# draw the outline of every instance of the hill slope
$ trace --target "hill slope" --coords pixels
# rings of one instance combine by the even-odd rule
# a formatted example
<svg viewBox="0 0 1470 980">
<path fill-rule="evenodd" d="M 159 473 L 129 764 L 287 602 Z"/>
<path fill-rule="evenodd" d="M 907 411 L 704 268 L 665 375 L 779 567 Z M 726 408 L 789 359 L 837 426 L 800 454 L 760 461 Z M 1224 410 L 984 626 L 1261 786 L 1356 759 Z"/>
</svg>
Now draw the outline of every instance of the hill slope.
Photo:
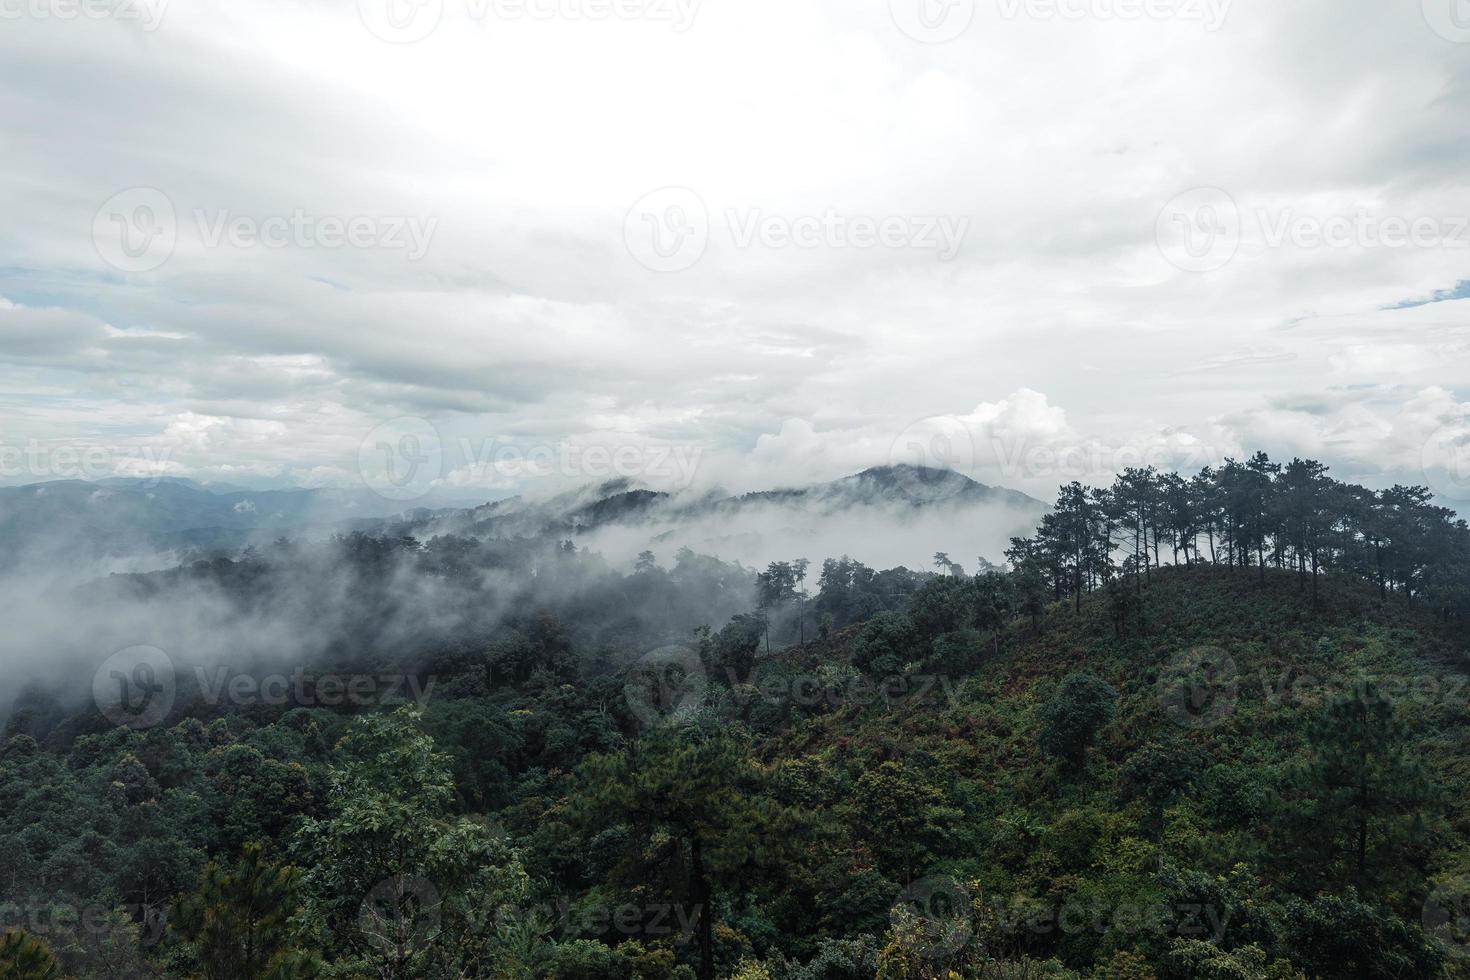
<svg viewBox="0 0 1470 980">
<path fill-rule="evenodd" d="M 1465 946 L 1426 939 L 1420 925 L 1440 926 L 1463 897 L 1470 818 L 1470 698 L 1465 645 L 1420 611 L 1351 582 L 1331 581 L 1317 610 L 1290 574 L 1272 573 L 1263 588 L 1255 571 L 1194 567 L 1157 569 L 1143 599 L 1143 619 L 1119 637 L 1105 597 L 1095 593 L 1075 612 L 1063 602 L 1046 611 L 1039 628 L 1012 623 L 999 644 L 972 632 L 930 642 L 911 635 L 909 668 L 886 678 L 834 670 L 833 663 L 864 663 L 876 627 L 859 627 L 764 663 L 755 685 L 772 690 L 799 689 L 801 676 L 834 678 L 816 711 L 755 697 L 745 716 L 762 729 L 761 757 L 801 777 L 793 798 L 845 816 L 857 866 L 870 867 L 896 891 L 907 874 L 920 875 L 953 900 L 972 899 L 977 913 L 964 928 L 993 953 L 1060 959 L 1074 969 L 1154 970 L 1098 976 L 1289 976 L 1247 971 L 1223 952 L 1252 946 L 1313 976 L 1455 976 Z M 1402 727 L 1400 754 L 1365 766 L 1365 861 L 1358 868 L 1356 795 L 1324 786 L 1323 758 L 1342 745 L 1320 729 L 1342 701 L 1387 705 Z M 1115 714 L 1098 732 L 1079 769 L 1045 750 L 1048 708 L 1078 671 L 1098 678 L 1116 692 Z M 1426 792 L 1392 782 L 1391 769 L 1419 765 Z M 882 787 L 903 809 L 874 815 L 864 797 Z M 880 933 L 888 910 L 875 902 L 865 920 Z M 1358 738 L 1348 747 L 1371 755 L 1372 740 Z M 1216 952 L 1187 946 L 1191 939 L 1209 940 Z"/>
</svg>

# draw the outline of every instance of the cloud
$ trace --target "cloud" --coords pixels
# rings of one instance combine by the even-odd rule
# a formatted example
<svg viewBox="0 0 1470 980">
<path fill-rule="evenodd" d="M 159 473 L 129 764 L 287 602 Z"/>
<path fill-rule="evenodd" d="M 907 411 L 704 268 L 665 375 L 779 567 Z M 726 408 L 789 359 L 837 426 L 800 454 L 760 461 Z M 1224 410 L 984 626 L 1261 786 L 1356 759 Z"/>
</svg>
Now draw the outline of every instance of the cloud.
<svg viewBox="0 0 1470 980">
<path fill-rule="evenodd" d="M 1407 478 L 1411 453 L 1384 443 L 1387 421 L 1427 389 L 1465 394 L 1462 278 L 1470 145 L 1457 135 L 1470 101 L 1470 67 L 1410 3 L 1342 14 L 1338 3 L 1228 4 L 1216 30 L 1186 18 L 1061 20 L 982 5 L 971 28 L 945 45 L 918 44 L 896 27 L 886 0 L 772 0 L 700 5 L 686 31 L 657 20 L 480 19 L 458 4 L 417 44 L 385 44 L 363 26 L 355 4 L 169 4 L 156 27 L 28 15 L 0 34 L 0 123 L 11 137 L 0 192 L 0 401 L 10 442 L 65 440 L 126 450 L 167 446 L 169 473 L 314 484 L 357 482 L 361 442 L 382 423 L 407 415 L 434 425 L 449 451 L 442 482 L 498 495 L 550 475 L 527 466 L 487 470 L 458 446 L 682 448 L 699 454 L 699 478 L 739 488 L 825 478 L 889 460 L 910 426 L 954 417 L 974 435 L 976 474 L 1048 497 L 1058 476 L 1106 471 L 1137 449 L 1183 460 L 1258 438 L 1319 447 L 1330 462 L 1369 458 Z M 1170 265 L 1157 242 L 1163 205 L 1195 187 L 1221 188 L 1239 220 L 1234 256 L 1203 273 Z M 709 242 L 696 262 L 679 273 L 646 269 L 625 237 L 634 203 L 663 186 L 689 189 Z M 729 217 L 758 213 L 789 229 L 829 216 L 897 225 L 896 245 L 743 239 Z M 136 209 L 101 207 L 133 187 L 163 193 L 175 235 L 166 256 Z M 1380 232 L 1387 219 L 1433 224 L 1434 247 L 1394 246 Z M 912 244 L 944 220 L 966 231 L 952 260 Z M 1336 245 L 1312 243 L 1311 232 L 1364 214 L 1379 224 Z M 1069 463 L 995 464 L 995 445 L 1068 455 Z M 210 229 L 299 227 L 282 248 Z M 364 246 L 336 245 L 322 224 L 366 220 Z M 1339 396 L 1356 384 L 1392 388 L 1382 408 Z M 407 227 L 428 231 L 422 254 L 390 244 Z M 131 234 L 138 262 L 96 232 Z M 1315 422 L 1284 404 L 1325 406 Z"/>
</svg>

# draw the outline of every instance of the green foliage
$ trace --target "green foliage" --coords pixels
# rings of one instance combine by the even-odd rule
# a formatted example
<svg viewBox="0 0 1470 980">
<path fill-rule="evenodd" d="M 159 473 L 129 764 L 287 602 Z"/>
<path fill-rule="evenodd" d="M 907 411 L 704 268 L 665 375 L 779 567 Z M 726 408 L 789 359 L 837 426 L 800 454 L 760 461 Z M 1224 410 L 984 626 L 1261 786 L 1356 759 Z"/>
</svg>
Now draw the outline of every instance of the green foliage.
<svg viewBox="0 0 1470 980">
<path fill-rule="evenodd" d="M 1039 743 L 1043 751 L 1076 769 L 1082 769 L 1086 751 L 1102 728 L 1113 719 L 1116 711 L 1117 692 L 1109 685 L 1091 673 L 1077 672 L 1064 678 L 1055 695 L 1038 708 Z"/>
<path fill-rule="evenodd" d="M 589 757 L 577 774 L 583 790 L 576 802 L 576 819 L 585 826 L 628 825 L 630 846 L 621 863 L 621 873 L 629 881 L 651 881 L 670 871 L 675 885 L 668 895 L 698 920 L 701 980 L 713 978 L 716 901 L 721 889 L 743 882 L 753 871 L 778 869 L 790 854 L 799 822 L 796 815 L 766 794 L 767 774 L 751 759 L 749 741 L 734 732 L 703 733 L 660 729 L 615 755 Z"/>
<path fill-rule="evenodd" d="M 481 822 L 448 814 L 454 790 L 448 762 L 421 728 L 418 709 L 404 708 L 390 714 L 364 716 L 354 724 L 337 748 L 342 762 L 329 771 L 331 811 L 327 817 L 304 819 L 297 833 L 296 850 L 304 865 L 304 919 L 332 952 L 358 959 L 382 977 L 409 978 L 487 966 L 497 954 L 485 929 L 487 912 L 524 897 L 525 879 L 517 854 Z"/>
<path fill-rule="evenodd" d="M 912 768 L 890 761 L 862 775 L 858 780 L 851 810 L 851 821 L 856 838 L 864 841 L 875 856 L 880 870 L 903 882 L 908 882 L 931 863 L 935 855 L 945 848 L 953 825 L 960 817 L 959 811 L 949 805 L 944 793 Z"/>
<path fill-rule="evenodd" d="M 887 676 L 899 674 L 913 655 L 920 639 L 920 633 L 906 613 L 879 613 L 866 623 L 852 645 L 851 654 L 852 664 L 868 675 Z"/>
<path fill-rule="evenodd" d="M 1184 976 L 1201 980 L 1305 980 L 1305 974 L 1294 968 L 1288 960 L 1271 958 L 1260 946 L 1248 945 L 1228 951 L 1203 940 L 1181 939 L 1174 942 L 1168 954 L 1169 966 Z"/>
<path fill-rule="evenodd" d="M 1067 487 L 1035 536 L 1010 543 L 1010 569 L 969 576 L 945 555 L 938 575 L 829 559 L 809 600 L 801 562 L 778 562 L 757 574 L 684 550 L 667 570 L 648 554 L 625 576 L 574 548 L 448 537 L 427 543 L 348 536 L 332 543 L 370 603 L 393 604 L 401 569 L 429 570 L 464 609 L 515 607 L 503 622 L 467 617 L 460 634 L 375 644 L 370 626 L 341 639 L 342 658 L 363 673 L 391 668 L 440 682 L 424 708 L 369 711 L 180 705 L 178 724 L 131 732 L 27 704 L 0 745 L 0 909 L 51 947 L 59 975 L 111 980 L 156 976 L 392 978 L 549 978 L 825 980 L 1117 977 L 1262 979 L 1463 976 L 1450 925 L 1426 934 L 1429 910 L 1470 871 L 1470 769 L 1463 750 L 1463 627 L 1469 615 L 1466 528 L 1415 487 L 1374 492 L 1337 483 L 1316 463 L 1254 457 L 1189 477 L 1131 469 L 1109 488 Z M 709 684 L 683 727 L 644 732 L 627 701 L 628 665 L 658 645 L 695 642 Z M 904 896 L 933 880 L 965 881 L 971 901 L 960 930 L 941 942 Z M 1165 695 L 1199 648 L 1228 663 L 1224 687 L 1183 711 Z M 555 586 L 553 608 L 480 592 L 488 568 Z M 291 549 L 187 572 L 239 587 Z M 1352 684 L 1358 678 L 1433 680 L 1425 697 Z M 151 929 L 172 904 L 172 932 Z"/>
<path fill-rule="evenodd" d="M 1362 901 L 1351 888 L 1342 896 L 1320 895 L 1311 900 L 1291 899 L 1286 908 L 1286 942 L 1295 962 L 1311 976 L 1336 977 L 1361 977 L 1367 980 L 1387 980 L 1399 977 L 1430 977 L 1438 975 L 1445 955 L 1426 939 L 1418 925 L 1379 910 Z"/>
<path fill-rule="evenodd" d="M 188 946 L 204 980 L 292 980 L 319 976 L 320 964 L 295 945 L 291 919 L 298 912 L 299 870 L 267 860 L 261 844 L 248 844 L 234 867 L 224 867 L 215 861 L 207 865 L 195 890 L 177 901 L 171 922 Z"/>
<path fill-rule="evenodd" d="M 1395 717 L 1394 707 L 1374 684 L 1364 682 L 1349 695 L 1336 699 L 1306 731 L 1314 754 L 1304 775 L 1304 785 L 1312 803 L 1311 816 L 1324 865 L 1339 868 L 1337 885 L 1349 880 L 1361 888 L 1372 883 L 1391 883 L 1406 871 L 1405 860 L 1426 833 L 1424 815 L 1432 793 L 1419 761 L 1413 757 L 1405 725 Z"/>
<path fill-rule="evenodd" d="M 61 975 L 59 965 L 48 947 L 38 939 L 18 930 L 6 930 L 0 937 L 0 980 L 59 980 Z"/>
</svg>

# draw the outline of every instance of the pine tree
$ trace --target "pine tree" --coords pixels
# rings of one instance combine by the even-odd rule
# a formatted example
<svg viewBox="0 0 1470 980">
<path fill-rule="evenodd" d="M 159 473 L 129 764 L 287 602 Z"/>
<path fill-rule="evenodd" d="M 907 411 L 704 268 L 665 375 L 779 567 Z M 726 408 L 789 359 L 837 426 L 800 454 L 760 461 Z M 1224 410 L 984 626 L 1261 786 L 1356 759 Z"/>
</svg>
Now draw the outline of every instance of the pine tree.
<svg viewBox="0 0 1470 980">
<path fill-rule="evenodd" d="M 1433 795 L 1421 766 L 1412 756 L 1405 726 L 1396 716 L 1393 707 L 1373 683 L 1364 681 L 1349 695 L 1335 699 L 1307 730 L 1314 757 L 1307 769 L 1304 787 L 1313 797 L 1315 832 L 1332 859 L 1345 863 L 1355 884 L 1363 888 L 1393 870 L 1405 871 L 1402 847 L 1423 837 L 1426 808 Z"/>
<path fill-rule="evenodd" d="M 48 947 L 38 939 L 20 930 L 12 929 L 0 934 L 0 980 L 60 980 L 61 975 L 58 963 Z"/>
</svg>

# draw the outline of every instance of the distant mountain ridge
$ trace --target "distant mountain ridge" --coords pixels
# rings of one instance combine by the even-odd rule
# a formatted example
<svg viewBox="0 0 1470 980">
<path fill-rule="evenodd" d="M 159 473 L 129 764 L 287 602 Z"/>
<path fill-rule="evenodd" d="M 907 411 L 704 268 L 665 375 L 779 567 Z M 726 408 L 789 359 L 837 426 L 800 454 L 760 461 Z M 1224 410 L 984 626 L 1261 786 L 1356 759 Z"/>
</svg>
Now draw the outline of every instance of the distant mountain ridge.
<svg viewBox="0 0 1470 980">
<path fill-rule="evenodd" d="M 748 524 L 764 522 L 766 533 L 800 538 L 810 534 L 810 526 L 841 515 L 882 509 L 886 523 L 900 523 L 921 515 L 984 507 L 1005 508 L 1034 523 L 1047 505 L 1018 491 L 984 485 L 954 471 L 905 465 L 875 467 L 828 482 L 731 495 L 717 490 L 677 493 L 645 489 L 625 479 L 584 487 L 543 499 L 513 497 L 469 508 L 413 509 L 363 490 L 320 489 L 248 490 L 226 484 L 204 484 L 181 478 L 51 482 L 0 489 L 0 547 L 15 553 L 56 551 L 81 545 L 100 555 L 171 549 L 182 555 L 234 551 L 267 535 L 359 531 L 429 538 L 440 533 L 492 538 L 559 536 L 574 540 L 608 528 L 626 528 L 653 543 L 674 541 L 690 528 L 689 542 L 720 541 L 751 533 Z"/>
</svg>

